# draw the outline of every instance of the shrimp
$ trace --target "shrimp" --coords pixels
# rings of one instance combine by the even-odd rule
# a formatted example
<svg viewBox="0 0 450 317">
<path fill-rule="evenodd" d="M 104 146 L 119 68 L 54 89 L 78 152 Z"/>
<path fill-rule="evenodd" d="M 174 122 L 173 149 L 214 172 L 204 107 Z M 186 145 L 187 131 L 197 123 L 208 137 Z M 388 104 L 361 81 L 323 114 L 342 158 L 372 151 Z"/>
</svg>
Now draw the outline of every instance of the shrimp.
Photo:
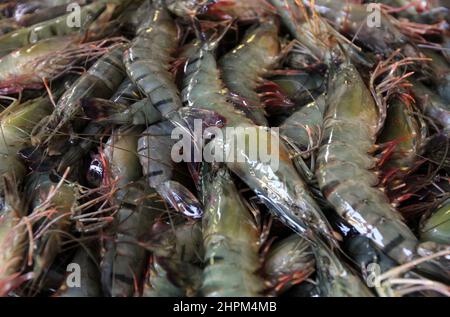
<svg viewBox="0 0 450 317">
<path fill-rule="evenodd" d="M 338 257 L 333 250 L 329 249 L 326 245 L 320 244 L 312 249 L 316 260 L 316 267 L 319 291 L 322 297 L 374 297 L 372 293 L 358 276 Z"/>
<path fill-rule="evenodd" d="M 168 121 L 164 121 L 150 126 L 142 135 L 139 141 L 138 151 L 141 164 L 143 167 L 144 175 L 148 180 L 149 185 L 153 188 L 176 210 L 189 217 L 196 218 L 200 218 L 203 213 L 202 206 L 195 196 L 181 183 L 184 178 L 182 172 L 177 172 L 180 168 L 179 164 L 173 163 L 171 156 L 172 149 L 175 144 L 175 140 L 170 137 L 175 125 Z"/>
<path fill-rule="evenodd" d="M 446 244 L 450 244 L 450 208 L 450 200 L 447 200 L 440 204 L 433 213 L 430 217 L 425 218 L 421 225 L 420 232 L 421 240 L 426 241 L 432 241 L 437 243 Z"/>
<path fill-rule="evenodd" d="M 302 1 L 308 6 L 313 7 L 320 14 L 327 19 L 340 31 L 353 37 L 353 40 L 356 40 L 376 52 L 389 55 L 396 49 L 401 48 L 408 43 L 408 39 L 397 26 L 393 18 L 384 12 L 380 7 L 376 8 L 364 5 L 342 1 L 320 0 L 313 1 Z M 375 28 L 367 20 L 370 19 L 370 15 L 375 9 L 379 10 L 380 23 Z"/>
<path fill-rule="evenodd" d="M 299 236 L 295 234 L 285 239 L 279 241 L 276 245 L 272 246 L 266 258 L 265 263 L 264 270 L 273 293 L 276 295 L 283 293 L 293 286 L 302 282 L 315 272 L 315 261 L 314 256 L 311 250 L 311 245 Z"/>
<path fill-rule="evenodd" d="M 25 186 L 25 193 L 29 200 L 29 205 L 32 211 L 28 217 L 34 221 L 33 230 L 34 247 L 33 254 L 33 271 L 35 275 L 33 282 L 33 288 L 41 286 L 48 271 L 62 249 L 62 243 L 68 240 L 70 228 L 72 224 L 71 219 L 72 211 L 78 206 L 79 190 L 78 185 L 74 183 L 68 183 L 64 179 L 58 180 L 48 172 L 36 172 L 27 179 Z"/>
<path fill-rule="evenodd" d="M 450 108 L 445 102 L 441 96 L 423 84 L 419 82 L 415 82 L 411 89 L 419 107 L 422 111 L 424 113 L 429 117 L 441 128 L 443 128 L 443 133 L 449 136 L 450 132 Z"/>
<path fill-rule="evenodd" d="M 346 244 L 349 254 L 360 269 L 364 278 L 371 287 L 377 292 L 379 296 L 386 296 L 389 292 L 390 296 L 402 296 L 411 293 L 422 296 L 435 296 L 439 294 L 439 291 L 445 293 L 446 286 L 434 281 L 427 279 L 413 271 L 409 270 L 401 270 L 396 262 L 382 253 L 373 244 L 371 240 L 361 236 L 357 236 L 349 239 Z M 414 284 L 420 287 L 413 287 Z"/>
<path fill-rule="evenodd" d="M 0 289 L 0 295 L 10 292 L 9 281 L 18 277 L 24 266 L 25 255 L 28 245 L 29 234 L 23 220 L 26 215 L 26 210 L 24 202 L 20 198 L 18 191 L 16 182 L 9 176 L 3 176 L 2 185 L 3 189 L 2 206 L 0 213 Z"/>
<path fill-rule="evenodd" d="M 0 114 L 0 127 L 1 131 L 0 142 L 0 151 L 2 154 L 0 161 L 0 176 L 9 175 L 15 179 L 19 184 L 25 176 L 26 170 L 18 155 L 19 151 L 31 145 L 31 141 L 30 134 L 37 121 L 51 113 L 52 104 L 48 97 L 41 97 L 24 103 L 16 101 Z M 0 192 L 3 192 L 3 185 L 0 185 Z"/>
<path fill-rule="evenodd" d="M 205 262 L 206 266 L 203 273 L 203 281 L 201 289 L 202 294 L 209 297 L 226 297 L 235 296 L 250 297 L 261 296 L 264 286 L 262 277 L 257 275 L 257 270 L 262 264 L 259 256 L 260 240 L 260 233 L 256 225 L 254 217 L 246 207 L 235 186 L 228 171 L 222 168 L 215 172 L 205 184 L 205 214 L 203 220 L 203 235 L 205 251 Z"/>
<path fill-rule="evenodd" d="M 129 49 L 125 52 L 124 59 L 128 75 L 145 94 L 154 106 L 160 111 L 163 118 L 169 119 L 171 115 L 182 106 L 178 90 L 174 81 L 174 77 L 169 70 L 172 59 L 171 55 L 175 52 L 178 46 L 178 31 L 175 23 L 166 9 L 159 1 L 155 1 L 152 13 L 152 18 L 147 20 L 140 25 L 135 38 L 132 42 Z"/>
<path fill-rule="evenodd" d="M 103 291 L 109 296 L 134 296 L 139 289 L 144 273 L 147 256 L 147 251 L 140 241 L 144 242 L 145 235 L 150 233 L 153 224 L 163 208 L 154 190 L 148 187 L 145 182 L 141 181 L 142 171 L 137 154 L 137 146 L 141 128 L 134 127 L 124 131 L 116 131 L 106 145 L 105 154 L 107 165 L 105 175 L 105 182 L 117 187 L 113 197 L 113 203 L 119 206 L 115 216 L 115 220 L 109 231 L 111 237 L 105 241 L 105 248 L 101 266 Z"/>
<path fill-rule="evenodd" d="M 423 119 L 419 116 L 413 115 L 416 111 L 416 106 L 408 94 L 401 94 L 390 99 L 388 103 L 387 116 L 383 129 L 377 141 L 386 145 L 383 155 L 389 159 L 382 158 L 383 185 L 387 187 L 387 192 L 394 204 L 398 204 L 403 200 L 407 199 L 411 196 L 408 192 L 409 186 L 406 186 L 404 178 L 409 173 L 419 166 L 421 162 L 420 158 L 424 151 L 427 134 L 427 127 Z"/>
<path fill-rule="evenodd" d="M 248 0 L 244 1 L 234 0 L 220 0 L 216 1 L 202 0 L 172 0 L 167 2 L 169 10 L 180 17 L 186 17 L 198 15 L 202 18 L 204 17 L 213 19 L 226 20 L 230 20 L 237 19 L 241 21 L 249 21 L 258 20 L 263 17 L 274 13 L 274 9 L 266 0 Z"/>
<path fill-rule="evenodd" d="M 380 102 L 375 103 L 376 92 L 372 96 L 355 67 L 343 51 L 345 47 L 337 44 L 344 40 L 315 14 L 312 21 L 306 23 L 314 32 L 294 33 L 309 54 L 319 57 L 329 67 L 329 73 L 326 106 L 322 143 L 319 150 L 315 174 L 320 188 L 324 196 L 340 215 L 361 234 L 369 238 L 385 253 L 401 264 L 411 261 L 417 254 L 418 240 L 404 222 L 400 214 L 389 202 L 385 193 L 376 187 L 379 183 L 378 176 L 371 170 L 377 167 L 377 160 L 368 153 L 375 149 L 375 141 L 385 118 L 385 110 Z M 428 262 L 419 268 L 437 276 L 442 276 L 440 263 Z M 297 26 L 296 22 L 290 18 L 283 21 L 288 24 Z M 325 32 L 317 33 L 319 29 Z"/>
<path fill-rule="evenodd" d="M 219 71 L 213 54 L 217 41 L 203 44 L 194 55 L 189 58 L 182 93 L 182 99 L 192 110 L 193 116 L 208 117 L 213 113 L 220 118 L 218 125 L 236 128 L 234 134 L 225 136 L 228 141 L 245 137 L 246 130 L 256 131 L 257 136 L 267 140 L 272 144 L 277 144 L 279 156 L 279 165 L 277 169 L 273 167 L 267 162 L 249 160 L 248 149 L 236 148 L 231 153 L 240 153 L 243 160 L 239 161 L 232 157 L 226 157 L 227 166 L 245 182 L 266 204 L 276 207 L 271 209 L 284 223 L 295 231 L 311 239 L 315 230 L 330 239 L 330 241 L 334 241 L 333 233 L 327 221 L 324 217 L 320 209 L 308 191 L 306 185 L 297 173 L 292 163 L 287 150 L 283 144 L 278 142 L 279 136 L 274 131 L 270 132 L 265 128 L 256 126 L 243 112 L 235 108 L 227 99 L 228 93 L 219 77 Z M 217 147 L 226 153 L 225 147 L 237 144 L 223 144 L 221 140 L 215 140 Z"/>
<path fill-rule="evenodd" d="M 62 157 L 58 166 L 58 171 L 62 172 L 66 170 L 67 167 L 76 165 L 76 163 L 81 161 L 83 156 L 89 152 L 99 142 L 102 135 L 105 131 L 108 125 L 104 122 L 93 121 L 89 123 L 83 130 L 77 141 L 72 144 Z M 125 79 L 110 100 L 115 104 L 129 106 L 134 102 L 142 98 L 141 97 L 139 90 L 129 79 Z M 82 103 L 84 112 L 86 113 L 91 109 Z"/>
<path fill-rule="evenodd" d="M 309 103 L 313 101 L 323 93 L 325 89 L 325 77 L 315 72 L 302 72 L 297 74 L 287 74 L 272 76 L 269 80 L 276 84 L 281 93 L 294 103 L 293 111 L 299 110 L 299 107 Z M 283 108 L 286 113 L 290 109 Z"/>
<path fill-rule="evenodd" d="M 68 4 L 72 2 L 69 0 L 65 0 L 61 1 L 52 1 L 48 2 L 44 1 L 31 1 L 27 3 L 19 3 L 15 9 L 12 17 L 7 20 L 11 23 L 14 22 L 17 24 L 17 28 L 26 27 L 58 17 L 67 14 Z M 86 0 L 73 1 L 80 6 L 86 4 Z"/>
<path fill-rule="evenodd" d="M 85 101 L 82 105 L 85 114 L 91 119 L 98 123 L 104 124 L 129 125 L 150 125 L 162 120 L 161 112 L 156 109 L 151 101 L 147 97 L 130 105 L 123 104 L 98 98 L 95 98 Z"/>
<path fill-rule="evenodd" d="M 22 47 L 36 44 L 38 41 L 54 37 L 59 37 L 66 36 L 79 31 L 79 28 L 74 28 L 72 24 L 66 22 L 71 19 L 71 13 L 68 14 L 46 21 L 40 23 L 26 28 L 22 28 L 16 31 L 0 36 L 0 56 L 6 55 Z M 80 15 L 81 21 L 88 21 L 92 23 L 93 18 L 99 15 L 105 9 L 106 5 L 104 1 L 97 1 L 81 8 Z"/>
<path fill-rule="evenodd" d="M 289 142 L 293 143 L 299 150 L 309 153 L 320 145 L 322 128 L 324 120 L 324 116 L 326 109 L 325 95 L 322 95 L 314 101 L 305 106 L 296 112 L 285 121 L 280 127 L 280 133 L 283 137 L 288 138 Z"/>
<path fill-rule="evenodd" d="M 162 225 L 158 230 L 163 232 L 156 236 L 160 242 L 156 245 L 150 262 L 150 266 L 143 294 L 144 297 L 185 297 L 196 296 L 200 287 L 202 275 L 201 263 L 204 255 L 201 226 L 199 222 L 191 223 L 190 222 L 177 224 L 173 228 L 168 225 Z"/>
<path fill-rule="evenodd" d="M 80 44 L 78 36 L 68 36 L 47 39 L 31 45 L 22 48 L 5 56 L 0 59 L 0 92 L 4 94 L 16 93 L 26 89 L 40 89 L 44 87 L 47 82 L 52 80 L 67 72 L 82 58 L 91 58 L 103 54 L 108 50 L 104 46 L 105 42 L 95 42 Z"/>
<path fill-rule="evenodd" d="M 260 26 L 248 31 L 240 45 L 224 56 L 219 62 L 222 78 L 225 84 L 232 94 L 237 95 L 237 99 L 243 105 L 242 109 L 253 121 L 256 125 L 269 126 L 266 117 L 265 119 L 264 105 L 262 105 L 260 96 L 255 89 L 263 84 L 263 76 L 279 62 L 281 47 L 278 38 L 278 28 L 274 21 L 265 21 Z"/>
<path fill-rule="evenodd" d="M 121 58 L 125 47 L 121 46 L 115 48 L 110 52 L 101 58 L 67 90 L 57 103 L 55 110 L 52 115 L 42 120 L 36 127 L 33 132 L 33 145 L 48 144 L 55 135 L 64 127 L 72 122 L 80 112 L 80 100 L 83 98 L 93 97 L 108 98 L 112 96 L 117 88 L 126 76 L 124 66 Z M 50 152 L 58 150 L 50 148 Z"/>
<path fill-rule="evenodd" d="M 371 239 L 380 249 L 399 263 L 406 263 L 414 259 L 417 255 L 418 240 L 403 221 L 401 216 L 388 201 L 386 196 L 378 187 L 378 177 L 371 171 L 376 165 L 376 161 L 369 153 L 374 147 L 379 121 L 379 113 L 374 100 L 354 66 L 347 60 L 333 70 L 330 76 L 327 100 L 328 107 L 325 118 L 323 143 L 318 154 L 316 175 L 323 194 L 340 215 L 361 234 Z M 442 271 L 431 263 L 426 263 L 422 269 L 440 276 Z"/>
</svg>

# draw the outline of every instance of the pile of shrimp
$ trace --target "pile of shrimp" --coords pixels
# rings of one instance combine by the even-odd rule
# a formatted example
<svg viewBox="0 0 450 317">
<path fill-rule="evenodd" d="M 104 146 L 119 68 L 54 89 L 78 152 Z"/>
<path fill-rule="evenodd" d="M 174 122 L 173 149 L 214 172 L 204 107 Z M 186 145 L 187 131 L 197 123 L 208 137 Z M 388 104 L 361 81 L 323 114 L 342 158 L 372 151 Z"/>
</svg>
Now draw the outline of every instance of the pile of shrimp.
<svg viewBox="0 0 450 317">
<path fill-rule="evenodd" d="M 0 0 L 0 296 L 101 297 L 384 297 L 450 297 L 450 9 L 448 1 L 383 0 L 379 1 L 315 0 L 45 0 Z M 216 153 L 236 153 L 239 159 L 193 159 L 198 147 L 212 147 Z M 253 147 L 261 148 L 262 139 L 272 142 L 264 149 L 277 156 L 277 165 L 253 154 Z M 209 134 L 213 131 L 233 134 L 225 139 Z M 199 139 L 197 121 L 209 140 Z M 189 147 L 180 147 L 180 136 L 191 141 Z M 252 130 L 259 139 L 255 143 L 246 132 Z"/>
</svg>

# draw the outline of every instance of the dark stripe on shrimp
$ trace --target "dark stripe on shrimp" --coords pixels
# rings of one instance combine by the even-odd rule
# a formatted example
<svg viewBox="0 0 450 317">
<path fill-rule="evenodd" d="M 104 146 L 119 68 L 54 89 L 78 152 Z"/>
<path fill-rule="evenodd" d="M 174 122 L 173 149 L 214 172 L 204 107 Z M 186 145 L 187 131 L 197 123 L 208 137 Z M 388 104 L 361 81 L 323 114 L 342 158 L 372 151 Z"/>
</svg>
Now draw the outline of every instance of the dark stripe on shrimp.
<svg viewBox="0 0 450 317">
<path fill-rule="evenodd" d="M 157 108 L 166 104 L 171 103 L 173 102 L 173 98 L 169 98 L 169 99 L 162 100 L 154 104 L 153 106 Z"/>
<path fill-rule="evenodd" d="M 147 73 L 145 73 L 141 75 L 136 78 L 136 82 L 139 82 L 143 80 L 149 76 L 149 74 Z"/>
<path fill-rule="evenodd" d="M 383 248 L 383 251 L 387 254 L 388 254 L 395 248 L 401 244 L 406 239 L 400 234 L 395 238 Z"/>
<path fill-rule="evenodd" d="M 159 171 L 154 171 L 147 174 L 148 177 L 153 177 L 158 176 L 163 174 L 165 172 L 162 170 L 157 170 Z"/>
<path fill-rule="evenodd" d="M 201 55 L 200 57 L 195 57 L 197 58 L 191 59 L 189 60 L 187 65 L 191 65 L 197 62 L 202 59 Z"/>
<path fill-rule="evenodd" d="M 114 274 L 114 278 L 129 285 L 134 285 L 134 281 L 133 278 L 131 278 L 123 274 Z"/>
</svg>

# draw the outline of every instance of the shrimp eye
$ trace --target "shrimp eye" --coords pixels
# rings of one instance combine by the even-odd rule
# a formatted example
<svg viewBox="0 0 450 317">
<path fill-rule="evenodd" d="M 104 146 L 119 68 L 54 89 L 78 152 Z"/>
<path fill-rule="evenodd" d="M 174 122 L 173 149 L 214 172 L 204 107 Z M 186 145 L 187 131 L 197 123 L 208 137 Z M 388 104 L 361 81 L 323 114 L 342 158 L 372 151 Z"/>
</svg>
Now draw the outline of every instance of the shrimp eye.
<svg viewBox="0 0 450 317">
<path fill-rule="evenodd" d="M 91 162 L 86 177 L 88 182 L 92 185 L 96 186 L 100 186 L 102 183 L 104 172 L 104 168 L 102 163 L 98 158 L 94 158 Z"/>
</svg>

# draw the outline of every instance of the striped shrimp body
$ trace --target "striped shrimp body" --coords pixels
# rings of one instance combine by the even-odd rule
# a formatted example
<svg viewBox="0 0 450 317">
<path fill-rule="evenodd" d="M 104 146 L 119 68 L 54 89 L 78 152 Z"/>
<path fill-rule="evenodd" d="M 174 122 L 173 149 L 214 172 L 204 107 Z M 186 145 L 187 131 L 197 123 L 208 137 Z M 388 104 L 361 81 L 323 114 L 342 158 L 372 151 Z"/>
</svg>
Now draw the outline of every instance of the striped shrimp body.
<svg viewBox="0 0 450 317">
<path fill-rule="evenodd" d="M 105 294 L 115 297 L 124 297 L 135 296 L 141 287 L 140 284 L 144 275 L 145 267 L 147 259 L 147 250 L 140 244 L 144 242 L 145 235 L 149 234 L 152 226 L 161 212 L 163 205 L 157 202 L 157 194 L 152 190 L 143 182 L 134 182 L 122 188 L 120 192 L 116 197 L 119 201 L 121 205 L 118 210 L 114 222 L 111 227 L 111 236 L 105 242 L 105 246 L 104 255 L 102 263 L 102 283 Z"/>
<path fill-rule="evenodd" d="M 36 43 L 41 40 L 56 37 L 65 36 L 79 31 L 80 29 L 76 27 L 74 28 L 71 23 L 67 23 L 71 18 L 71 13 L 66 14 L 66 15 L 25 28 L 20 29 L 4 35 L 0 37 L 0 56 L 2 56 L 10 53 L 21 47 Z M 105 8 L 105 3 L 101 1 L 100 2 L 96 2 L 81 8 L 80 13 L 81 21 L 90 21 L 101 13 Z"/>
<path fill-rule="evenodd" d="M 165 225 L 167 227 L 162 234 L 157 236 L 159 242 L 153 253 L 147 278 L 143 294 L 144 297 L 183 297 L 196 296 L 200 287 L 202 276 L 202 272 L 201 265 L 204 257 L 203 242 L 201 223 L 198 222 L 192 223 L 187 222 L 178 224 L 173 227 Z"/>
<path fill-rule="evenodd" d="M 271 209 L 284 223 L 295 231 L 311 238 L 311 230 L 316 230 L 329 238 L 333 241 L 333 234 L 328 223 L 314 200 L 309 193 L 305 184 L 298 175 L 292 163 L 285 145 L 278 142 L 279 137 L 276 133 L 268 132 L 265 128 L 256 126 L 243 112 L 235 108 L 227 99 L 228 92 L 224 89 L 224 85 L 219 76 L 219 70 L 213 52 L 215 43 L 204 44 L 189 60 L 184 80 L 184 88 L 182 92 L 182 99 L 190 107 L 186 108 L 193 110 L 194 116 L 200 112 L 207 115 L 213 113 L 220 117 L 226 127 L 252 129 L 260 136 L 271 144 L 277 144 L 279 152 L 279 168 L 273 168 L 269 162 L 253 161 L 248 154 L 248 149 L 235 148 L 232 152 L 241 154 L 244 159 L 240 162 L 232 157 L 226 159 L 227 166 L 245 182 L 266 203 L 275 207 Z M 244 138 L 237 128 L 235 134 L 231 136 L 227 135 L 227 139 Z M 228 145 L 218 142 L 218 147 L 225 150 Z M 269 147 L 266 153 L 272 153 Z"/>
<path fill-rule="evenodd" d="M 80 102 L 83 98 L 96 97 L 103 98 L 107 98 L 111 97 L 122 82 L 126 75 L 122 59 L 124 47 L 121 46 L 114 49 L 100 59 L 67 90 L 57 103 L 55 110 L 52 115 L 44 119 L 36 127 L 33 132 L 33 143 L 36 145 L 43 143 L 49 143 L 54 136 L 64 127 L 74 121 L 81 111 Z"/>
<path fill-rule="evenodd" d="M 381 252 L 377 247 L 373 245 L 372 241 L 362 236 L 356 236 L 349 239 L 346 244 L 348 253 L 360 269 L 366 282 L 376 291 L 378 296 L 383 297 L 398 297 L 405 296 L 409 294 L 413 296 L 434 297 L 444 294 L 448 296 L 448 286 L 441 283 L 422 276 L 411 269 L 408 265 L 400 266 L 394 261 Z M 378 277 L 374 280 L 375 275 Z"/>
<path fill-rule="evenodd" d="M 278 28 L 274 21 L 268 21 L 262 23 L 258 28 L 248 31 L 240 45 L 224 56 L 219 62 L 219 66 L 221 70 L 222 79 L 232 94 L 236 94 L 238 98 L 242 98 L 243 110 L 249 118 L 251 118 L 255 124 L 263 126 L 268 126 L 263 105 L 260 96 L 256 90 L 263 82 L 263 76 L 278 62 L 281 48 L 278 38 Z"/>
<path fill-rule="evenodd" d="M 256 225 L 254 217 L 246 207 L 233 182 L 230 175 L 226 169 L 220 169 L 215 175 L 211 175 L 212 179 L 206 184 L 205 214 L 203 220 L 203 233 L 205 252 L 205 261 L 206 267 L 203 273 L 203 283 L 201 289 L 202 295 L 210 297 L 232 297 L 236 296 L 249 297 L 261 296 L 264 286 L 263 279 L 257 275 L 257 270 L 262 265 L 259 257 L 260 239 L 260 233 Z"/>
<path fill-rule="evenodd" d="M 318 166 L 316 173 L 320 187 L 325 197 L 335 208 L 339 215 L 355 228 L 360 234 L 369 238 L 385 253 L 401 264 L 409 262 L 417 256 L 418 240 L 403 221 L 400 215 L 388 201 L 386 196 L 378 187 L 378 177 L 371 171 L 376 165 L 376 160 L 369 154 L 375 145 L 379 117 L 375 103 L 371 95 L 354 66 L 349 62 L 345 62 L 332 71 L 329 81 L 329 85 L 327 101 L 328 107 L 325 117 L 323 141 L 317 161 Z M 442 274 L 433 264 L 427 263 L 418 267 L 436 275 Z"/>
<path fill-rule="evenodd" d="M 174 163 L 171 156 L 173 148 L 176 142 L 171 137 L 174 126 L 170 121 L 165 121 L 152 125 L 144 132 L 139 140 L 138 148 L 139 158 L 149 185 L 157 191 L 174 209 L 188 217 L 199 218 L 204 214 L 200 203 L 197 199 L 183 184 L 187 182 L 186 177 L 183 173 L 183 170 L 177 171 L 182 167 Z"/>
<path fill-rule="evenodd" d="M 316 261 L 316 265 L 318 288 L 321 297 L 374 297 L 372 293 L 358 275 L 355 274 L 349 266 L 338 257 L 336 253 L 325 245 L 319 243 L 316 247 L 312 248 Z"/>
<path fill-rule="evenodd" d="M 131 44 L 130 48 L 125 53 L 124 59 L 128 75 L 145 94 L 151 102 L 161 113 L 164 118 L 167 118 L 182 106 L 177 88 L 173 76 L 169 70 L 170 64 L 173 60 L 172 55 L 176 50 L 178 46 L 178 31 L 175 23 L 165 8 L 156 3 L 152 13 L 152 18 L 145 21 L 140 27 L 135 38 Z"/>
<path fill-rule="evenodd" d="M 104 182 L 117 184 L 118 188 L 113 197 L 113 201 L 118 207 L 113 224 L 108 232 L 111 236 L 105 240 L 105 248 L 101 266 L 103 291 L 110 296 L 134 296 L 140 288 L 139 282 L 143 278 L 147 256 L 147 251 L 140 243 L 149 232 L 154 222 L 163 209 L 155 192 L 142 181 L 142 171 L 137 154 L 137 148 L 138 138 L 142 129 L 135 127 L 124 131 L 116 131 L 106 146 L 105 155 L 107 164 Z"/>
<path fill-rule="evenodd" d="M 276 243 L 269 252 L 265 261 L 264 270 L 272 293 L 278 295 L 286 291 L 294 285 L 301 283 L 309 277 L 315 270 L 315 260 L 311 249 L 311 245 L 305 240 L 296 234 L 295 234 Z"/>
</svg>

